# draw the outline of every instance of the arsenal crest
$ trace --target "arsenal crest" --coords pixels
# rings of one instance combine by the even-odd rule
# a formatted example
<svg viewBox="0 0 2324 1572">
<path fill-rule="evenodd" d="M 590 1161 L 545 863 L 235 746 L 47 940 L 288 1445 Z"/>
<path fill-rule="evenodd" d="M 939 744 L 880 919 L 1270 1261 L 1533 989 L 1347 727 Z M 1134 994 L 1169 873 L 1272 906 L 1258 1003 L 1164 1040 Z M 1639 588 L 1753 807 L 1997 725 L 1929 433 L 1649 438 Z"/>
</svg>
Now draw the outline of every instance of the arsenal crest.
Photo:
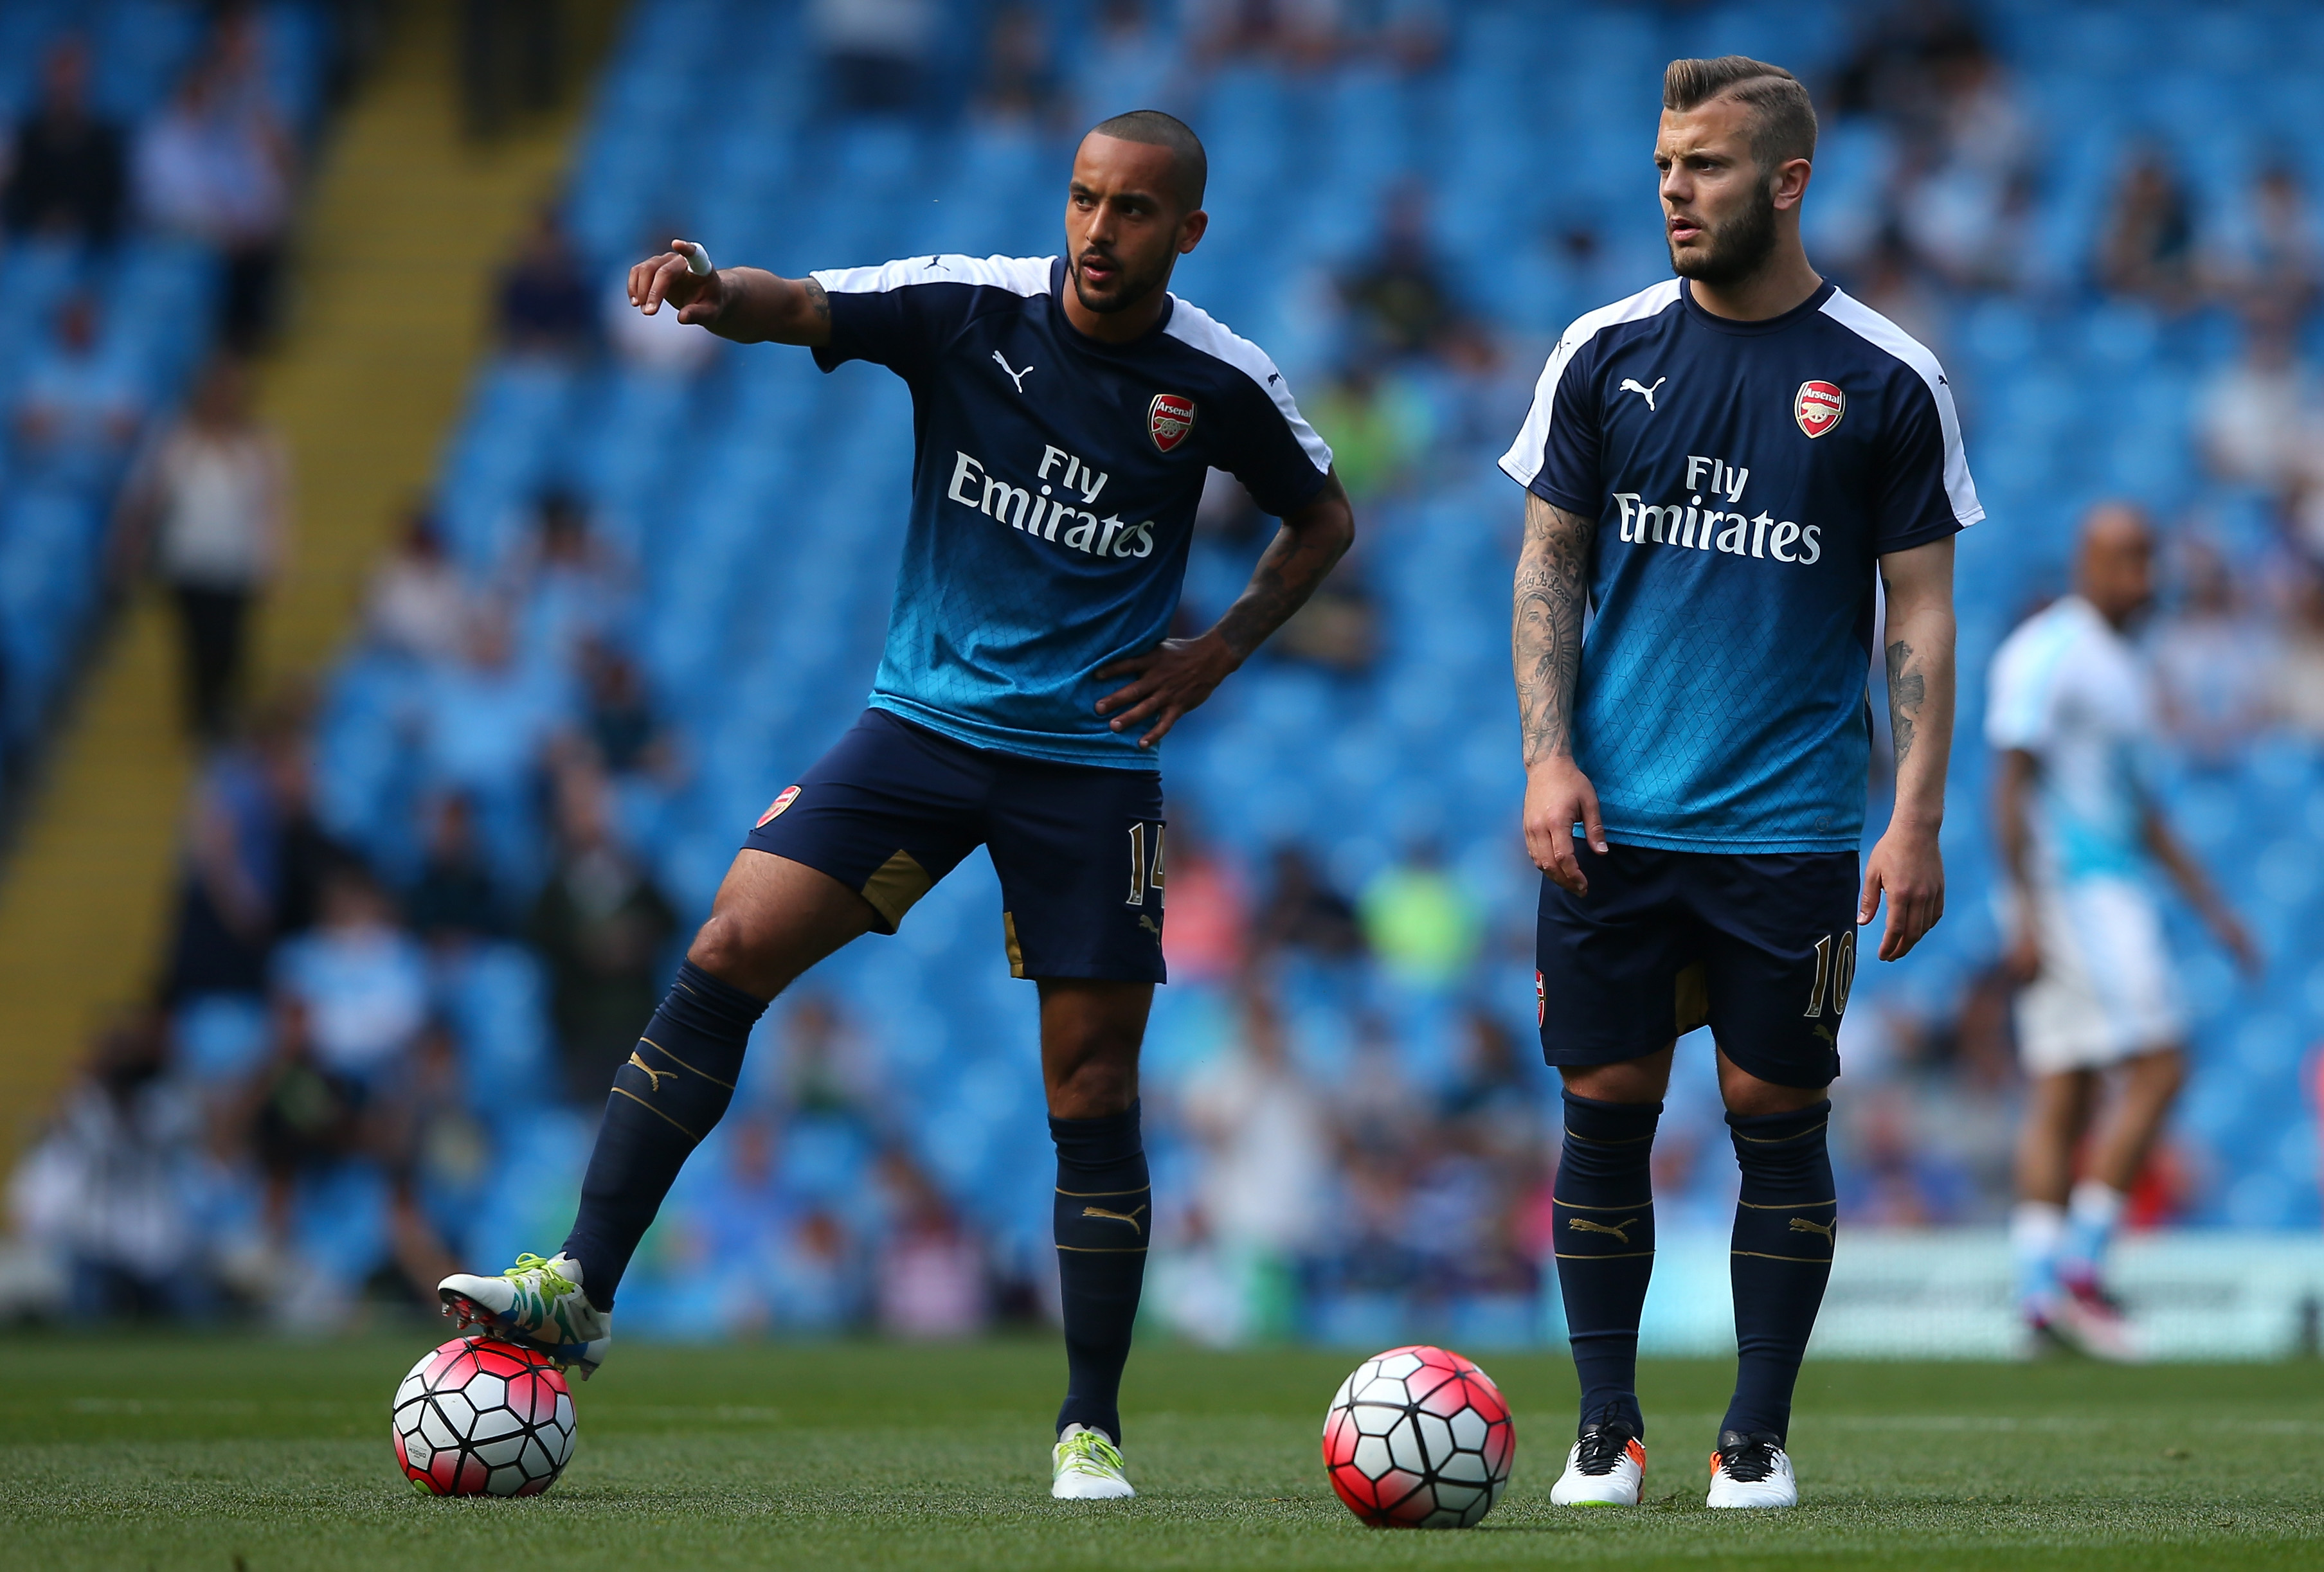
<svg viewBox="0 0 2324 1572">
<path fill-rule="evenodd" d="M 1812 380 L 1802 383 L 1795 396 L 1794 410 L 1795 420 L 1804 434 L 1812 439 L 1825 434 L 1839 423 L 1844 414 L 1845 396 L 1841 389 L 1829 381 Z"/>
<path fill-rule="evenodd" d="M 784 813 L 800 795 L 801 786 L 794 785 L 783 791 L 771 804 L 758 820 L 756 827 L 762 827 Z"/>
<path fill-rule="evenodd" d="M 1191 429 L 1195 417 L 1195 404 L 1189 399 L 1177 394 L 1163 393 L 1153 397 L 1148 412 L 1148 432 L 1158 451 L 1167 454 L 1180 445 Z"/>
</svg>

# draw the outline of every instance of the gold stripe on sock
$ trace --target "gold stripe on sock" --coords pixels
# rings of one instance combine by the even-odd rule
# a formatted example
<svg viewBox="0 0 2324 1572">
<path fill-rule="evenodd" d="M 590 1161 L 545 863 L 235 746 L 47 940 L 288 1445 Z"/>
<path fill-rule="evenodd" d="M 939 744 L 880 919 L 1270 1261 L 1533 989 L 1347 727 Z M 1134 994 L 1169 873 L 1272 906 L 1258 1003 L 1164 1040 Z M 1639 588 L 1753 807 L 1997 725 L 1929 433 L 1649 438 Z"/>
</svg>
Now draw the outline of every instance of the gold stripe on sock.
<svg viewBox="0 0 2324 1572">
<path fill-rule="evenodd" d="M 1572 1254 L 1555 1252 L 1555 1258 L 1590 1261 L 1651 1257 L 1656 1253 L 1652 1250 L 1598 1255 L 1580 1253 Z"/>
<path fill-rule="evenodd" d="M 1736 1138 L 1754 1144 L 1779 1144 L 1804 1138 L 1826 1129 L 1830 1121 L 1828 1117 L 1824 1121 L 1808 1130 L 1780 1137 L 1753 1137 L 1738 1131 L 1731 1131 Z"/>
<path fill-rule="evenodd" d="M 1058 1244 L 1054 1246 L 1058 1250 L 1077 1253 L 1129 1253 L 1142 1254 L 1147 1253 L 1146 1246 L 1128 1247 L 1091 1247 L 1073 1246 Z"/>
<path fill-rule="evenodd" d="M 1653 1205 L 1653 1200 L 1650 1196 L 1642 1201 L 1612 1205 L 1585 1205 L 1579 1203 L 1572 1203 L 1553 1198 L 1553 1206 L 1563 1207 L 1570 1210 L 1604 1210 L 1640 1209 Z"/>
<path fill-rule="evenodd" d="M 640 1041 L 643 1045 L 650 1046 L 678 1066 L 730 1091 L 735 1090 L 733 1084 L 707 1074 L 682 1060 L 651 1039 L 641 1036 Z"/>
<path fill-rule="evenodd" d="M 668 1115 L 635 1095 L 618 1086 L 611 1088 L 613 1093 L 625 1097 L 665 1120 L 698 1145 L 701 1137 Z"/>
<path fill-rule="evenodd" d="M 1819 1264 L 1832 1264 L 1832 1257 L 1802 1257 L 1752 1251 L 1730 1250 L 1730 1256 L 1741 1256 Z"/>
</svg>

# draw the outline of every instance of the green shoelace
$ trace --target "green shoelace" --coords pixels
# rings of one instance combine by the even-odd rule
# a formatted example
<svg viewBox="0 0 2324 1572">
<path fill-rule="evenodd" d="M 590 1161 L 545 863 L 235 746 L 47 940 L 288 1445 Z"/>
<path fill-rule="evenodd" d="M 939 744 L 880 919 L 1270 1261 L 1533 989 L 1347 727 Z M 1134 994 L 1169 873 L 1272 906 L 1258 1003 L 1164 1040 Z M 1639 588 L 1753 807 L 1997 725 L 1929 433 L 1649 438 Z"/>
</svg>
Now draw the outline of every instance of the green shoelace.
<svg viewBox="0 0 2324 1572">
<path fill-rule="evenodd" d="M 1063 1452 L 1058 1466 L 1060 1470 L 1091 1468 L 1119 1475 L 1125 1469 L 1124 1460 L 1119 1450 L 1098 1433 L 1084 1429 L 1059 1443 Z"/>
<path fill-rule="evenodd" d="M 546 1302 L 577 1292 L 577 1285 L 557 1271 L 548 1259 L 532 1253 L 522 1253 L 518 1258 L 515 1265 L 500 1274 L 506 1280 L 524 1285 L 521 1280 L 529 1275 L 538 1274 L 539 1282 L 537 1291 Z"/>
</svg>

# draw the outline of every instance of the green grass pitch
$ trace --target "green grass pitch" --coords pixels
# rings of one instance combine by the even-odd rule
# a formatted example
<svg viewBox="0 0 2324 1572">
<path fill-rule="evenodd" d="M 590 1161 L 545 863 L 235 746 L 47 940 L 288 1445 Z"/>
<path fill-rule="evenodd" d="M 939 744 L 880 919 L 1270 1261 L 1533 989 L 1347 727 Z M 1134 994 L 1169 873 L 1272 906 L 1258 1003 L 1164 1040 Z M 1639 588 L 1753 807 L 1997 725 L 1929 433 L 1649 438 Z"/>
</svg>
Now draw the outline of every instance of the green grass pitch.
<svg viewBox="0 0 2324 1572">
<path fill-rule="evenodd" d="M 1046 1498 L 1047 1441 L 1062 1356 L 1047 1341 L 910 1349 L 863 1344 L 624 1348 L 578 1396 L 579 1448 L 564 1480 L 534 1502 L 437 1501 L 416 1495 L 393 1470 L 386 1408 L 393 1385 L 429 1338 L 412 1334 L 327 1345 L 177 1338 L 21 1337 L 0 1341 L 0 1567 L 31 1568 L 548 1569 L 951 1567 L 1012 1568 L 1537 1567 L 2280 1567 L 2324 1565 L 2324 1365 L 2113 1370 L 2069 1362 L 2032 1365 L 1811 1364 L 1792 1438 L 1805 1503 L 1788 1514 L 1713 1514 L 1703 1510 L 1704 1461 L 1729 1373 L 1714 1363 L 1650 1364 L 1643 1377 L 1654 1461 L 1645 1510 L 1561 1512 L 1545 1501 L 1571 1435 L 1572 1374 L 1561 1357 L 1504 1355 L 1482 1360 L 1517 1407 L 1517 1468 L 1508 1496 L 1478 1530 L 1427 1533 L 1364 1530 L 1332 1496 L 1317 1460 L 1322 1410 L 1355 1356 L 1301 1349 L 1221 1355 L 1148 1343 L 1134 1359 L 1125 1404 L 1136 1503 L 1063 1504 Z"/>
</svg>

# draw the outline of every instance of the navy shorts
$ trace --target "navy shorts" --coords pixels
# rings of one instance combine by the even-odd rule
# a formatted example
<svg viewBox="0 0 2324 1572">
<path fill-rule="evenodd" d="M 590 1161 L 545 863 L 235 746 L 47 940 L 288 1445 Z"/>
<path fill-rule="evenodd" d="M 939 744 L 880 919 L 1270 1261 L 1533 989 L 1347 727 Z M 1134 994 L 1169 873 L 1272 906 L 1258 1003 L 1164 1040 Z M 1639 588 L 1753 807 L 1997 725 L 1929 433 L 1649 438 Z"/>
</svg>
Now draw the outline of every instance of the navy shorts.
<svg viewBox="0 0 2324 1572">
<path fill-rule="evenodd" d="M 1803 1089 L 1826 1086 L 1840 1074 L 1836 1039 L 1857 961 L 1858 854 L 1846 852 L 1746 854 L 1694 853 L 1614 845 L 1602 856 L 1578 843 L 1576 851 L 1590 888 L 1578 897 L 1544 878 L 1536 951 L 1544 1056 L 1552 1066 L 1579 1067 L 1631 1060 L 1659 1051 L 1679 1035 L 1708 1024 L 1720 1050 L 1740 1068 L 1764 1080 Z"/>
<path fill-rule="evenodd" d="M 1159 983 L 1166 979 L 1162 947 L 1165 823 L 1158 771 L 1065 765 L 974 748 L 873 708 L 766 811 L 744 844 L 825 872 L 861 894 L 876 912 L 875 929 L 891 934 L 912 906 L 979 845 L 987 845 L 1002 888 L 1003 933 L 1012 975 L 1021 978 L 1083 978 Z"/>
</svg>

